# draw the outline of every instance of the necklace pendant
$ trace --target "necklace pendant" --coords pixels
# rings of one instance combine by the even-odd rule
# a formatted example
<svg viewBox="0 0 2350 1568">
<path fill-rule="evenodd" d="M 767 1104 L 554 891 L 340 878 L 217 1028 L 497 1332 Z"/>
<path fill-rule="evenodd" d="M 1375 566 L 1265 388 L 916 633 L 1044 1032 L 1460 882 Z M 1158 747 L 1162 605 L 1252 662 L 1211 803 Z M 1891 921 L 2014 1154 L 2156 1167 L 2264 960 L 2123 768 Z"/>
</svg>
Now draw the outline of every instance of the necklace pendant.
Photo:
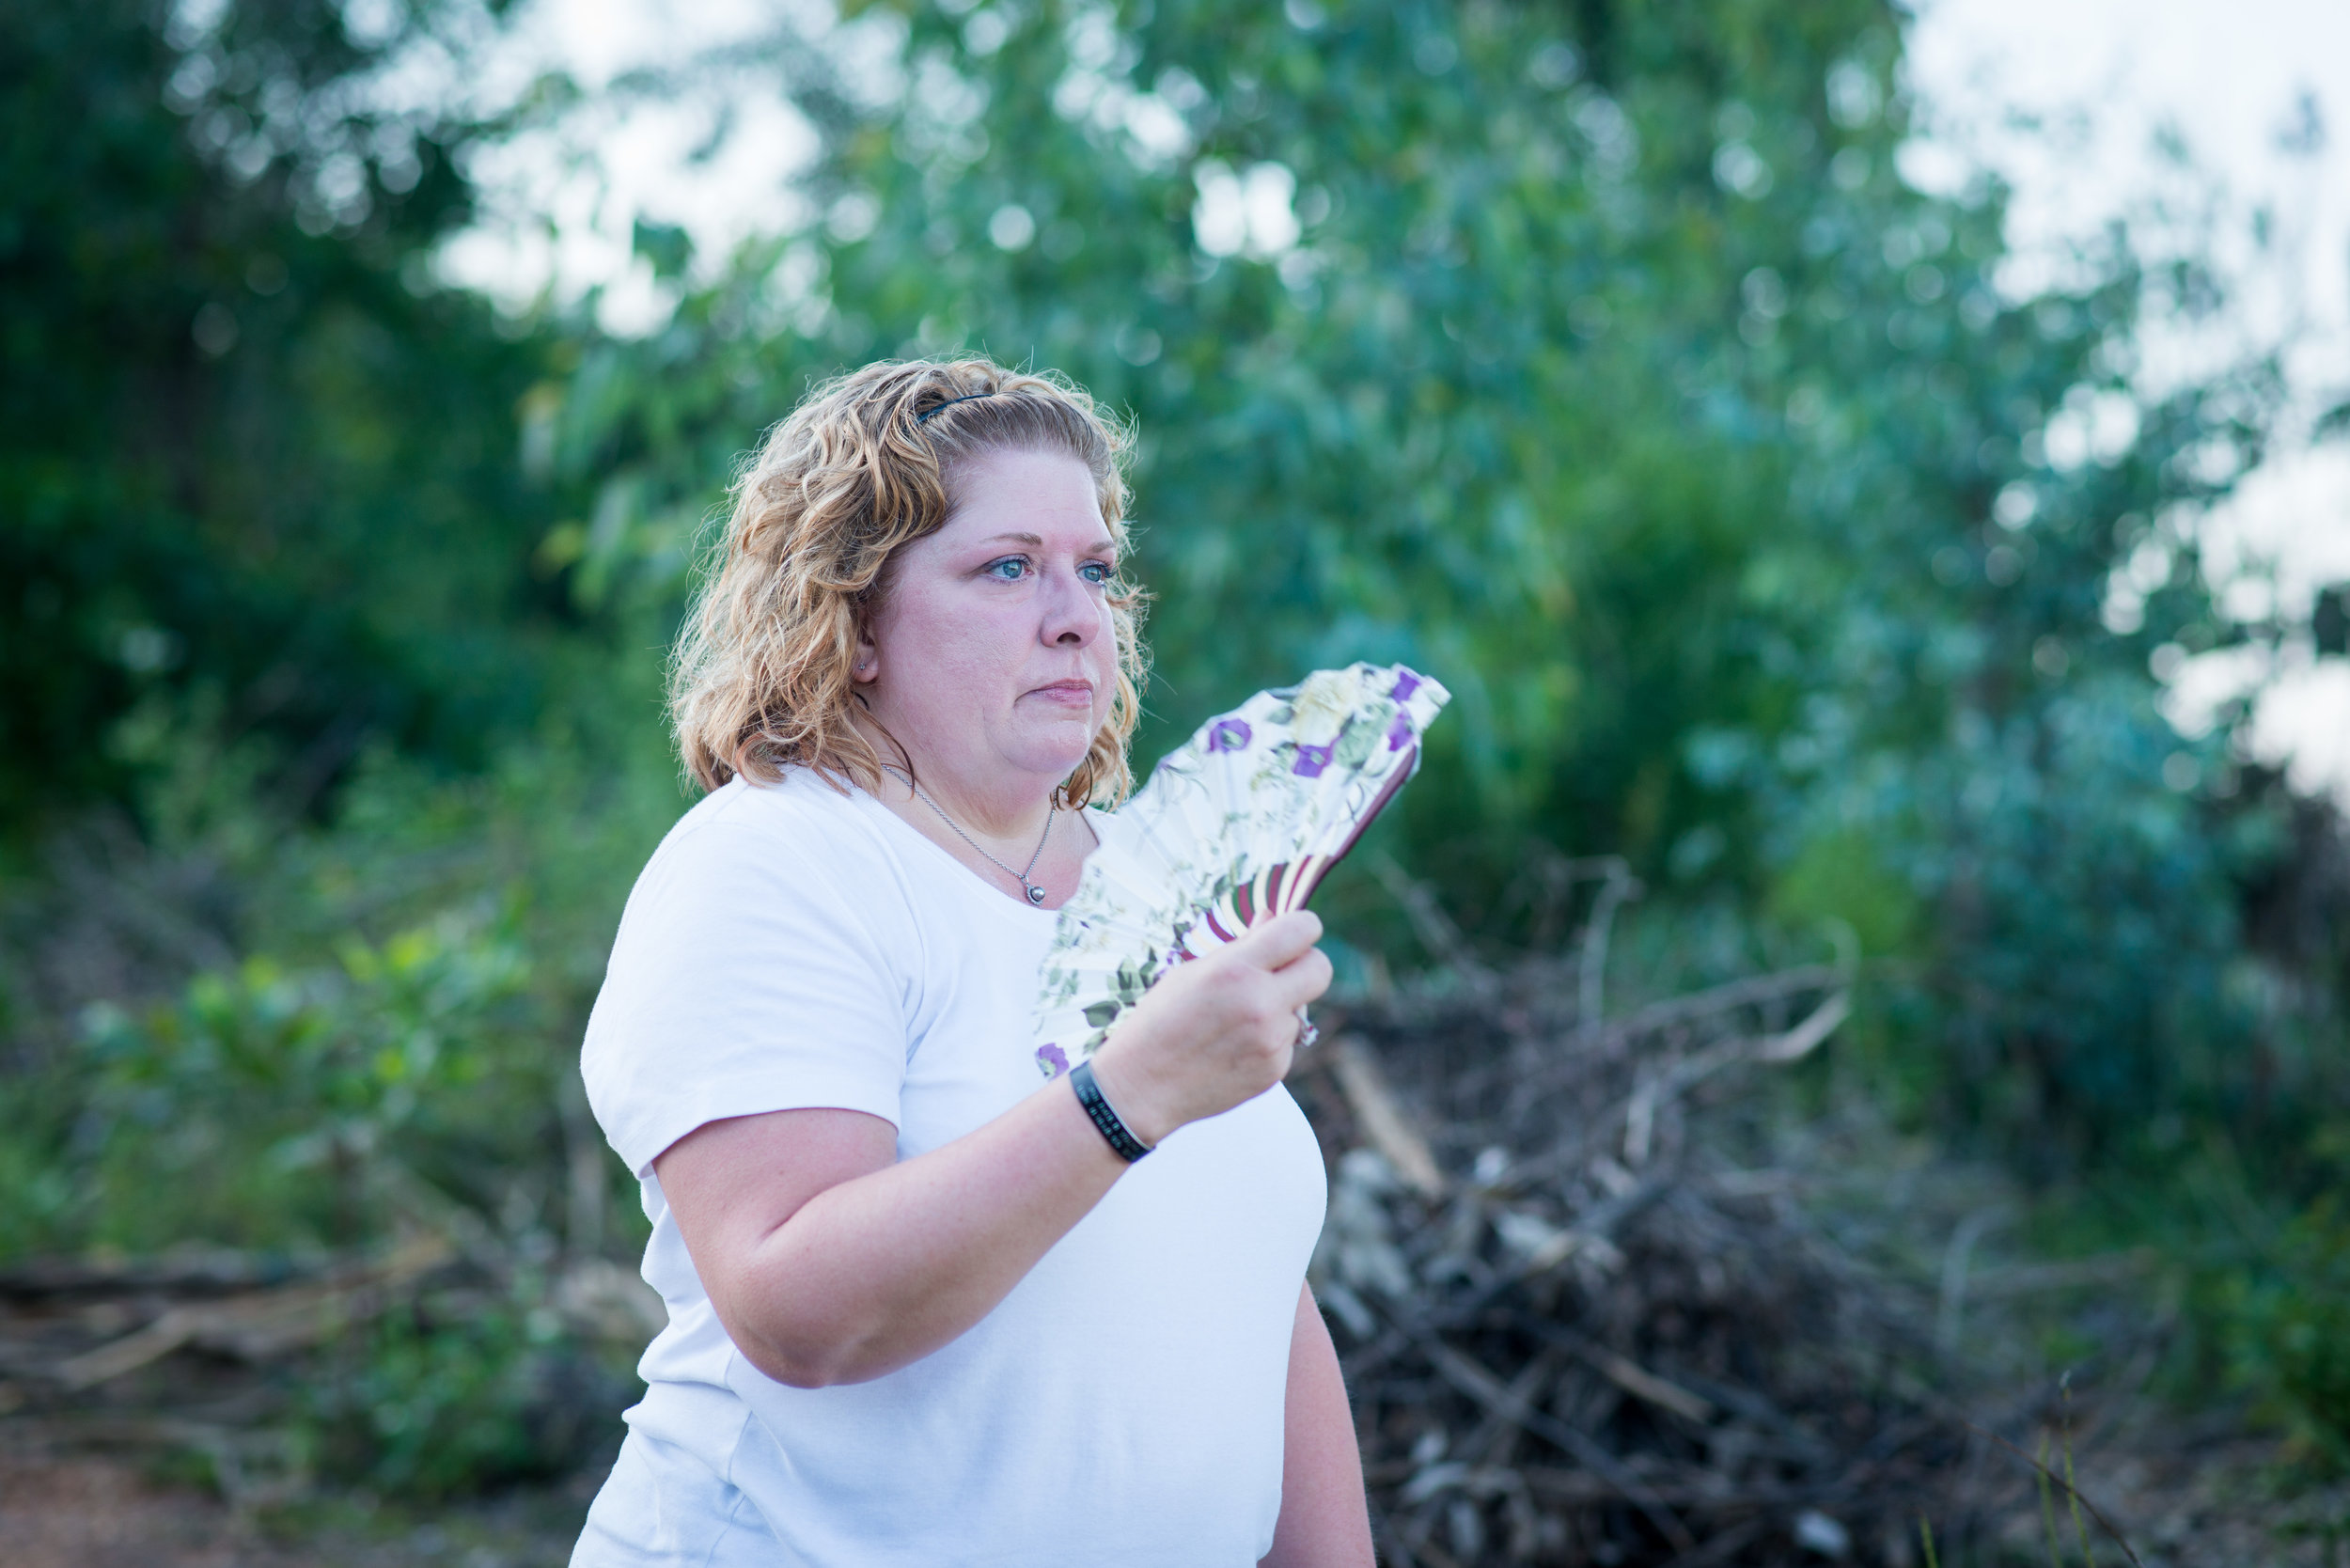
<svg viewBox="0 0 2350 1568">
<path fill-rule="evenodd" d="M 1041 906 L 1043 902 L 1046 891 L 1040 886 L 1024 884 L 1027 900 L 1032 905 Z"/>
</svg>

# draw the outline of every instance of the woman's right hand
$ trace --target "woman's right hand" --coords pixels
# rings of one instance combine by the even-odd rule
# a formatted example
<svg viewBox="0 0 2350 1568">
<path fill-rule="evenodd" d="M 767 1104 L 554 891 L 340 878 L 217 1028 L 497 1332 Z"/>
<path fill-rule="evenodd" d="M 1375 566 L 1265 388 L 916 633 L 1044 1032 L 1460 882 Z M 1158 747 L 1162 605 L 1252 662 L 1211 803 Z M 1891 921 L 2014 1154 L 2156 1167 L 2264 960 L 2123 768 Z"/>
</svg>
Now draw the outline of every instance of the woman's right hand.
<svg viewBox="0 0 2350 1568">
<path fill-rule="evenodd" d="M 1140 1138 L 1153 1145 L 1183 1123 L 1215 1115 L 1256 1096 L 1286 1076 L 1301 1027 L 1299 1010 L 1324 993 L 1333 978 L 1330 962 L 1314 945 L 1324 931 L 1318 916 L 1295 910 L 1256 926 L 1234 942 L 1164 975 L 1119 1023 L 1092 1059 L 1097 1082 L 1120 1117 Z"/>
</svg>

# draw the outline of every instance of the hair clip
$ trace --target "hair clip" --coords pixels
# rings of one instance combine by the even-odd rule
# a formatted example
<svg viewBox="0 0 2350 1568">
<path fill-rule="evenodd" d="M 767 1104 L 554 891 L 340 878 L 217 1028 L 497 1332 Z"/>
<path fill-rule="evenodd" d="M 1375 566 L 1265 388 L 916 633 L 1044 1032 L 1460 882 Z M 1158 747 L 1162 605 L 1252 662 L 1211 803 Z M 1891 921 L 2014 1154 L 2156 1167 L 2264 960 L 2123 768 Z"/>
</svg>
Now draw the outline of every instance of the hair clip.
<svg viewBox="0 0 2350 1568">
<path fill-rule="evenodd" d="M 926 422 L 929 418 L 955 403 L 994 396 L 995 391 L 985 390 L 947 400 L 916 416 L 915 423 L 918 426 Z"/>
</svg>

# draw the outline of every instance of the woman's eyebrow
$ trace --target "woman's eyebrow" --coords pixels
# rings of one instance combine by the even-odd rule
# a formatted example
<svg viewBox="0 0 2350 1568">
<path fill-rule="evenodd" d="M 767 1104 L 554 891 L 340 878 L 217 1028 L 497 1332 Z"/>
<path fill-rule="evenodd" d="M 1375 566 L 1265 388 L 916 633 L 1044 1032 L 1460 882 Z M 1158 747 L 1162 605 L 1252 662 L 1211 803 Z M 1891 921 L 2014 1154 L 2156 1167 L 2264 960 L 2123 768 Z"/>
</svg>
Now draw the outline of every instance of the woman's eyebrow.
<svg viewBox="0 0 2350 1568">
<path fill-rule="evenodd" d="M 1046 542 L 1040 535 L 1024 532 L 1007 532 L 989 537 L 979 541 L 988 544 L 1009 541 L 1041 548 Z M 1105 534 L 1088 548 L 1093 553 L 1115 553 L 1118 545 L 1113 538 Z"/>
</svg>

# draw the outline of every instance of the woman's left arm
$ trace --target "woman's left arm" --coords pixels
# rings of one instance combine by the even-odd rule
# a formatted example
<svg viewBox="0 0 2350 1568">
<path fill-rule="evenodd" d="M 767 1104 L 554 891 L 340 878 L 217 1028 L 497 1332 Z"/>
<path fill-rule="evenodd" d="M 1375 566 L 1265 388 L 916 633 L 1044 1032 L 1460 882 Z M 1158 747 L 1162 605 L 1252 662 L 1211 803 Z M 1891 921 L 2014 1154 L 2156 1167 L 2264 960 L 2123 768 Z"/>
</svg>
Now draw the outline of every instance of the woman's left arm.
<svg viewBox="0 0 2350 1568">
<path fill-rule="evenodd" d="M 1260 1568 L 1371 1568 L 1374 1558 L 1355 1431 L 1333 1341 L 1308 1287 L 1300 1294 L 1292 1334 L 1287 1378 L 1282 1498 L 1273 1547 Z"/>
</svg>

